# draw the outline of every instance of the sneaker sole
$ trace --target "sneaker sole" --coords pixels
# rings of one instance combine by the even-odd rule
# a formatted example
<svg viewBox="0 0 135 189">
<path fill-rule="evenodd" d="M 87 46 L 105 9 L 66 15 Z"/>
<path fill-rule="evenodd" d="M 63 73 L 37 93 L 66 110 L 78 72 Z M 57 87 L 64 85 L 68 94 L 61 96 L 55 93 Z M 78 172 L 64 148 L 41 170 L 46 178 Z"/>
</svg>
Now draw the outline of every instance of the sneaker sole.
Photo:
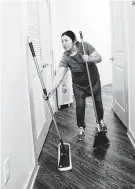
<svg viewBox="0 0 135 189">
<path fill-rule="evenodd" d="M 103 130 L 105 131 L 99 131 L 102 133 L 107 133 L 107 130 Z"/>
<path fill-rule="evenodd" d="M 77 139 L 78 142 L 84 141 L 84 139 Z"/>
<path fill-rule="evenodd" d="M 83 141 L 85 138 L 85 134 L 81 135 L 79 136 L 78 134 L 77 138 L 78 136 L 77 140 L 79 141 Z"/>
</svg>

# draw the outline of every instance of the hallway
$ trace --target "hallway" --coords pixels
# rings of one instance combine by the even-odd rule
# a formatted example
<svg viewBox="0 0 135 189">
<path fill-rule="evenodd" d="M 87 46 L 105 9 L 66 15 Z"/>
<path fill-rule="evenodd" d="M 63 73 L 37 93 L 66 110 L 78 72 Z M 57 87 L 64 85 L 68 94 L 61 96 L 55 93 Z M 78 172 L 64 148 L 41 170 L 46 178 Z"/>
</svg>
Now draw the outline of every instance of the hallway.
<svg viewBox="0 0 135 189">
<path fill-rule="evenodd" d="M 105 116 L 105 122 L 107 123 L 108 129 L 107 137 L 109 138 L 110 142 L 110 146 L 105 146 L 100 149 L 92 149 L 95 132 L 95 119 L 94 115 L 92 102 L 91 98 L 87 98 L 86 114 L 85 118 L 87 127 L 86 128 L 86 134 L 85 141 L 81 142 L 77 142 L 76 137 L 77 131 L 75 109 L 75 102 L 69 108 L 67 107 L 63 108 L 57 112 L 56 117 L 57 122 L 64 141 L 70 143 L 71 147 L 72 160 L 72 164 L 73 168 L 72 171 L 62 172 L 58 171 L 57 166 L 57 149 L 59 141 L 54 125 L 52 124 L 49 131 L 40 156 L 39 161 L 40 166 L 35 183 L 34 188 L 32 189 L 119 189 L 135 189 L 135 151 L 127 135 L 127 130 L 118 118 L 112 111 L 112 85 L 107 85 L 102 88 L 102 94 Z"/>
</svg>

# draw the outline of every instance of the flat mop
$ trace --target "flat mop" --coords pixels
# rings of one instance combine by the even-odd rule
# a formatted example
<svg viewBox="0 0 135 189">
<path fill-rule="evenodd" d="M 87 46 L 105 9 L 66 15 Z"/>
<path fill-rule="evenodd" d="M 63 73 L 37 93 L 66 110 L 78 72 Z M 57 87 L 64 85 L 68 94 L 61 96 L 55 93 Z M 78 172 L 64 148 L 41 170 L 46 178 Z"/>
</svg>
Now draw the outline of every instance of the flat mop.
<svg viewBox="0 0 135 189">
<path fill-rule="evenodd" d="M 108 137 L 107 139 L 106 133 L 101 130 L 99 121 L 98 120 L 97 112 L 95 102 L 93 91 L 92 86 L 90 75 L 89 68 L 88 69 L 88 64 L 85 60 L 87 72 L 88 76 L 89 84 L 91 92 L 93 104 L 95 114 L 97 126 L 98 131 L 95 135 L 95 139 L 94 141 L 93 148 L 103 145 L 109 142 Z M 85 51 L 83 40 L 83 36 L 81 31 L 78 33 L 80 33 L 80 37 L 82 44 L 84 56 L 86 54 Z"/>
<path fill-rule="evenodd" d="M 52 118 L 58 134 L 60 142 L 58 145 L 58 170 L 63 171 L 71 170 L 72 168 L 71 155 L 70 144 L 66 143 L 63 143 L 63 141 L 60 135 L 58 128 L 53 112 L 52 108 L 49 101 L 49 97 L 47 96 L 47 92 L 45 86 L 42 75 L 41 74 L 35 52 L 32 41 L 31 40 L 29 36 L 28 38 L 28 43 L 33 57 L 34 61 L 37 71 L 40 81 L 40 82 L 42 86 L 44 97 L 44 98 L 46 101 L 48 105 L 48 107 L 50 111 Z"/>
</svg>

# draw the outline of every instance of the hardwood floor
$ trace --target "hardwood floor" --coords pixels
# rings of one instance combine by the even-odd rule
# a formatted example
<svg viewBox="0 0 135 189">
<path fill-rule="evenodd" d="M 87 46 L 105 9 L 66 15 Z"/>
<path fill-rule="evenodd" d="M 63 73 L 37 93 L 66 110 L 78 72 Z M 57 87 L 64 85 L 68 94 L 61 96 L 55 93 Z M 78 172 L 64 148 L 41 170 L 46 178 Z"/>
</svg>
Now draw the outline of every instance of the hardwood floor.
<svg viewBox="0 0 135 189">
<path fill-rule="evenodd" d="M 95 118 L 93 110 L 92 101 L 90 97 L 87 99 L 86 114 L 85 118 L 87 127 L 86 128 L 86 134 L 85 141 L 81 142 L 77 142 L 76 133 L 77 135 L 78 129 L 76 125 L 75 104 L 74 102 L 70 107 L 61 108 L 56 115 L 56 119 L 64 142 L 70 143 L 72 159 L 72 165 L 73 167 L 71 171 L 61 172 L 57 169 L 57 161 L 58 145 L 59 141 L 53 122 L 50 128 L 48 135 L 43 147 L 39 160 L 40 167 L 37 176 L 34 187 L 34 189 L 119 189 L 135 189 L 135 150 L 129 140 L 127 136 L 127 131 L 125 127 L 112 110 L 112 89 L 111 85 L 107 85 L 102 88 L 102 95 L 105 114 L 105 121 L 108 127 L 108 131 L 107 136 L 110 141 L 110 146 L 104 146 L 99 149 L 93 149 L 93 144 L 96 128 Z"/>
</svg>

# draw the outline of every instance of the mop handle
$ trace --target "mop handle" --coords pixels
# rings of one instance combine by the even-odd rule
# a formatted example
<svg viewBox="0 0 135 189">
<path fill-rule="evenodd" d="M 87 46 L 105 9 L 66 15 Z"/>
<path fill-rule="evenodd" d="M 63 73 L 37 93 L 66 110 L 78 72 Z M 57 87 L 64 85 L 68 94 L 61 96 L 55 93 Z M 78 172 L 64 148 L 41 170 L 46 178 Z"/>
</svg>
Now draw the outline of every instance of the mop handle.
<svg viewBox="0 0 135 189">
<path fill-rule="evenodd" d="M 95 115 L 97 124 L 99 124 L 97 113 L 95 102 L 93 91 L 92 86 L 91 77 L 90 79 L 90 74 L 87 61 L 85 61 L 86 65 L 86 66 L 88 77 L 90 87 L 92 96 L 93 104 Z M 85 49 L 84 46 L 83 38 L 82 31 L 78 32 L 80 33 L 80 38 L 82 43 L 83 51 L 84 55 L 86 55 Z"/>
<path fill-rule="evenodd" d="M 35 64 L 38 74 L 42 87 L 44 95 L 45 95 L 48 106 L 53 120 L 55 126 L 60 140 L 63 147 L 63 142 L 59 132 L 57 124 L 54 117 L 53 112 L 49 99 L 47 95 L 47 93 L 43 79 L 43 78 L 41 74 L 39 66 L 37 60 L 34 49 L 32 42 L 29 36 L 28 39 L 28 43 L 33 57 Z"/>
</svg>

